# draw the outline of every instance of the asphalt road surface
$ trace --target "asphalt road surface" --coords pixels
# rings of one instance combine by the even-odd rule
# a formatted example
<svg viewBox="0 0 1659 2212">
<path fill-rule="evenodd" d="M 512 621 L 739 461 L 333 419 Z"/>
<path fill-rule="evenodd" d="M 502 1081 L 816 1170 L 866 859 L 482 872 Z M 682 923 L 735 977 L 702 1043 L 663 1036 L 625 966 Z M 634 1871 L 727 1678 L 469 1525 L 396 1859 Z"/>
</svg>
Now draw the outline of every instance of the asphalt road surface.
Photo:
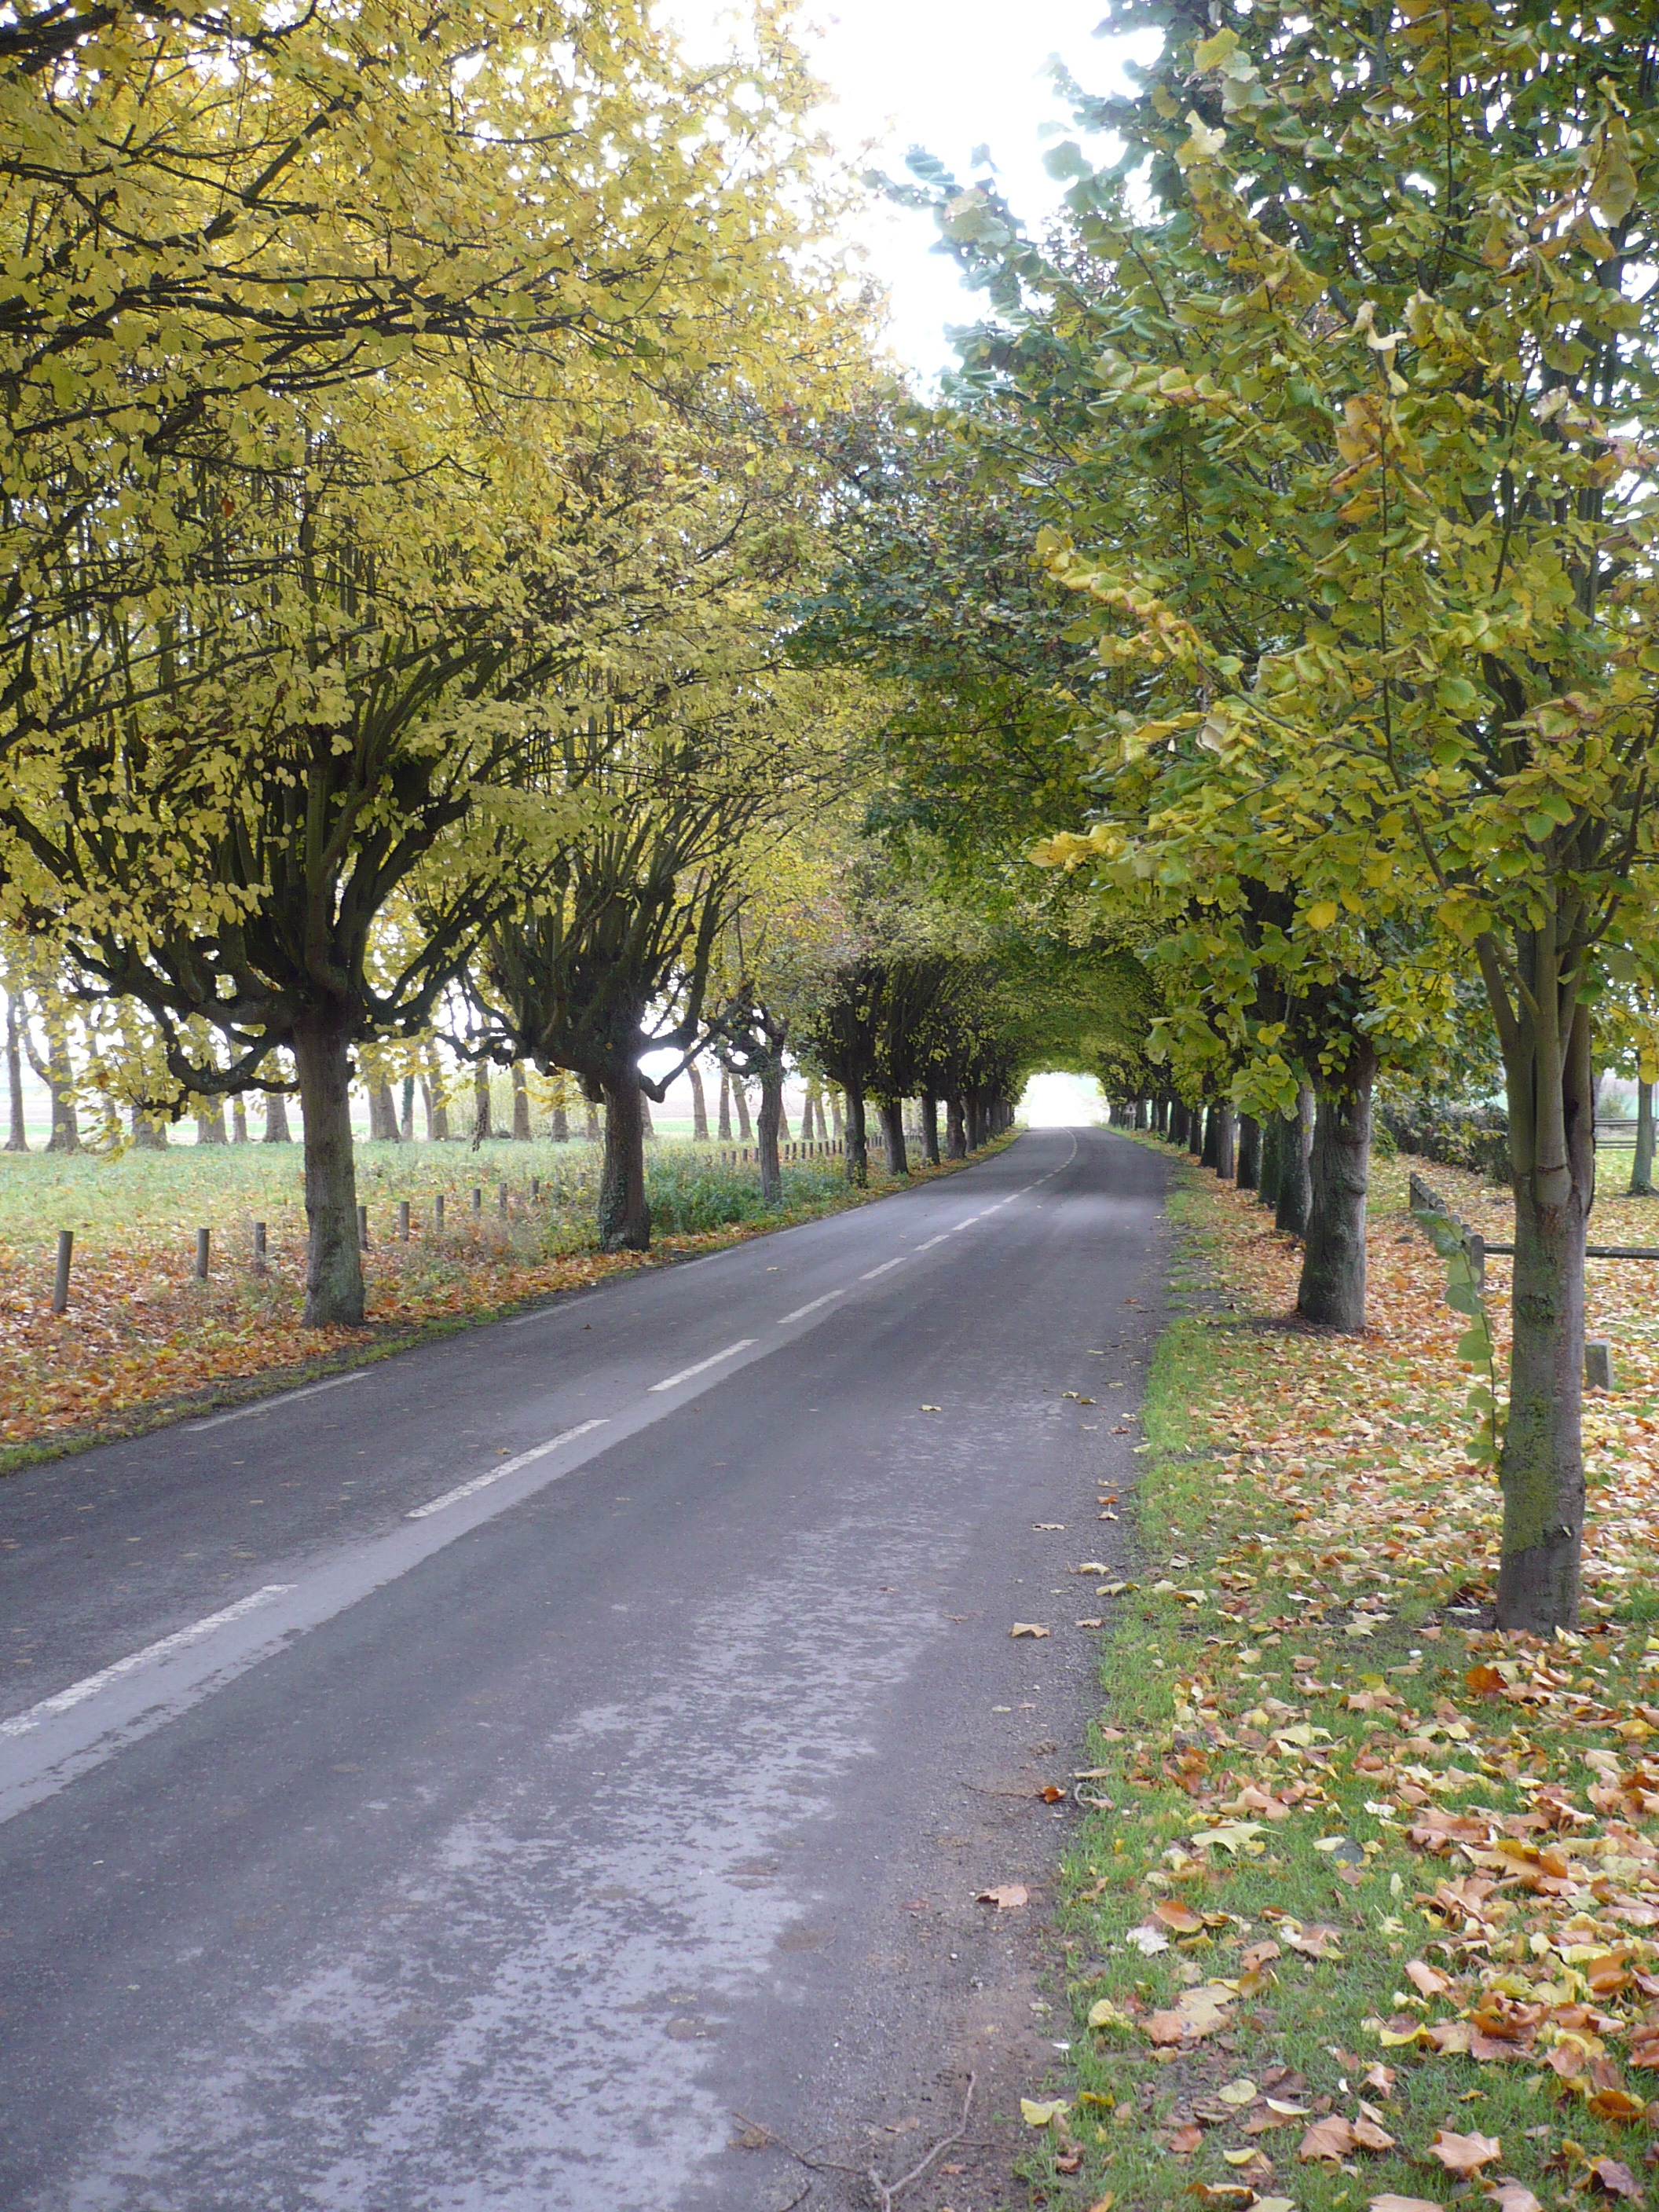
<svg viewBox="0 0 1659 2212">
<path fill-rule="evenodd" d="M 32 1469 L 0 1484 L 0 2203 L 10 2212 L 768 2212 L 867 2204 L 952 2127 L 975 2075 L 968 2130 L 902 2203 L 979 2212 L 1012 2201 L 1006 2115 L 1054 2063 L 1065 2013 L 1044 2008 L 1042 1917 L 1069 1818 L 1037 1793 L 1070 1778 L 1098 1691 L 1097 1584 L 1070 1571 L 1121 1556 L 1094 1486 L 1128 1482 L 1139 1384 L 1163 1291 L 1162 1164 L 1123 1137 L 1091 1129 L 1039 1132 L 952 1178 L 684 1266 L 649 1271 L 303 1392 Z M 1022 1880 L 1032 1904 L 998 1913 L 975 1893 Z"/>
</svg>

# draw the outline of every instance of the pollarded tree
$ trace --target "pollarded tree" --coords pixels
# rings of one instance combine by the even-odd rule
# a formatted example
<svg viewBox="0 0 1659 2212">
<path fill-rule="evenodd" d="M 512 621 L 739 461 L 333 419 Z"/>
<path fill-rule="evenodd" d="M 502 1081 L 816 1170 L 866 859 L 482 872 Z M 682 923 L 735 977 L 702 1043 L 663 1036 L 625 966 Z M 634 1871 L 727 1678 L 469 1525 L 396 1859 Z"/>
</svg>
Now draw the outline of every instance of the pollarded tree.
<svg viewBox="0 0 1659 2212">
<path fill-rule="evenodd" d="M 1407 940 L 1437 933 L 1448 965 L 1472 959 L 1484 981 L 1504 1062 L 1516 1207 L 1513 1346 L 1500 1471 L 1505 1507 L 1498 1614 L 1505 1627 L 1548 1630 L 1576 1618 L 1583 1501 L 1580 1421 L 1583 1245 L 1594 1164 L 1590 1082 L 1592 1008 L 1613 948 L 1649 968 L 1659 715 L 1650 489 L 1659 446 L 1659 290 L 1634 273 L 1654 258 L 1654 27 L 1632 9 L 1577 18 L 1527 0 L 1467 12 L 1443 0 L 1407 0 L 1385 10 L 1252 11 L 1212 33 L 1182 6 L 1127 9 L 1111 21 L 1163 26 L 1168 43 L 1137 97 L 1091 111 L 1120 131 L 1155 196 L 1150 210 L 1069 149 L 1078 235 L 1093 265 L 1088 288 L 1048 290 L 1044 313 L 1069 325 L 1097 384 L 1097 432 L 1050 568 L 1078 591 L 1110 663 L 1143 679 L 1109 737 L 1112 752 L 1200 744 L 1215 768 L 1161 823 L 1171 846 L 1208 849 L 1220 814 L 1245 823 L 1261 869 L 1295 887 L 1297 930 L 1316 938 L 1347 913 L 1405 917 Z"/>
</svg>

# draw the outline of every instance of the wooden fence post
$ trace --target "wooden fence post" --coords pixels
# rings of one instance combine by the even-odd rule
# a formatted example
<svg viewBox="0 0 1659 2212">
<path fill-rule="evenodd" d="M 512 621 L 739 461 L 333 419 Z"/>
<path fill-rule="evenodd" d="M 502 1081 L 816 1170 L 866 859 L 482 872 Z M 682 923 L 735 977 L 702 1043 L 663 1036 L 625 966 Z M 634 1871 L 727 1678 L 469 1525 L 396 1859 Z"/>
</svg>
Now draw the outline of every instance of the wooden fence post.
<svg viewBox="0 0 1659 2212">
<path fill-rule="evenodd" d="M 210 1230 L 206 1227 L 198 1227 L 196 1232 L 196 1252 L 194 1273 L 198 1279 L 207 1279 L 210 1270 Z"/>
<path fill-rule="evenodd" d="M 55 1314 L 63 1315 L 67 1308 L 73 1243 L 73 1231 L 63 1230 L 58 1233 L 52 1309 Z"/>
<path fill-rule="evenodd" d="M 405 1243 L 409 1242 L 410 1211 L 408 1200 L 398 1201 L 398 1239 Z"/>
<path fill-rule="evenodd" d="M 267 1224 L 263 1221 L 256 1221 L 253 1224 L 252 1271 L 257 1276 L 268 1273 L 267 1253 Z"/>
</svg>

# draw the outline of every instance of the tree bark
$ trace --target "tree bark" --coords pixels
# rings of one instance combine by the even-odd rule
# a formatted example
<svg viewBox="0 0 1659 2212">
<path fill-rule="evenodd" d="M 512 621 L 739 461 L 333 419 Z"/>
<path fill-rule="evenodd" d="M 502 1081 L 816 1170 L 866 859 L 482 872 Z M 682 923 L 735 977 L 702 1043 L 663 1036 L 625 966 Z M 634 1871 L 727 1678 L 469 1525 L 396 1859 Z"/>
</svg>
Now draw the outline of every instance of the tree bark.
<svg viewBox="0 0 1659 2212">
<path fill-rule="evenodd" d="M 287 1094 L 279 1092 L 266 1093 L 265 1106 L 265 1125 L 263 1141 L 267 1144 L 289 1144 L 292 1140 L 289 1115 Z"/>
<path fill-rule="evenodd" d="M 846 1091 L 846 1174 L 848 1182 L 861 1188 L 868 1183 L 868 1161 L 865 1100 L 863 1091 L 849 1086 Z"/>
<path fill-rule="evenodd" d="M 599 1143 L 603 1134 L 599 1122 L 597 1102 L 587 1099 L 585 1125 L 585 1139 L 591 1143 Z"/>
<path fill-rule="evenodd" d="M 731 1089 L 738 1120 L 739 1142 L 748 1144 L 751 1139 L 751 1130 L 745 1085 L 735 1077 L 732 1080 Z"/>
<path fill-rule="evenodd" d="M 641 1089 L 639 1100 L 641 1134 L 643 1141 L 654 1141 L 656 1137 L 649 1096 Z"/>
<path fill-rule="evenodd" d="M 405 1143 L 412 1143 L 414 1139 L 414 1108 L 415 1079 L 412 1074 L 404 1077 L 402 1086 L 399 1140 Z"/>
<path fill-rule="evenodd" d="M 923 1093 L 921 1103 L 921 1124 L 923 1154 L 927 1164 L 934 1166 L 940 1164 L 938 1108 L 938 1098 L 933 1093 Z"/>
<path fill-rule="evenodd" d="M 374 1086 L 372 1095 L 375 1119 L 378 1124 L 373 1132 L 381 1141 L 398 1142 L 400 1139 L 396 1104 L 390 1084 L 382 1079 Z"/>
<path fill-rule="evenodd" d="M 29 1150 L 26 1127 L 20 1046 L 15 996 L 8 994 L 6 1036 L 6 1054 L 9 1113 L 9 1130 L 4 1150 L 15 1152 L 26 1152 Z"/>
<path fill-rule="evenodd" d="M 233 1143 L 245 1145 L 249 1142 L 249 1132 L 244 1097 L 239 1093 L 232 1100 L 231 1134 Z"/>
<path fill-rule="evenodd" d="M 783 1080 L 781 1069 L 763 1068 L 760 1077 L 760 1096 L 757 1131 L 763 1202 L 769 1207 L 781 1205 L 782 1184 L 779 1151 L 780 1139 L 786 1127 L 783 1110 Z"/>
<path fill-rule="evenodd" d="M 1236 1185 L 1239 1189 L 1255 1190 L 1259 1183 L 1261 1162 L 1261 1124 L 1253 1116 L 1245 1115 L 1239 1117 L 1237 1150 Z"/>
<path fill-rule="evenodd" d="M 360 1325 L 365 1309 L 357 1226 L 354 1152 L 350 1118 L 349 1039 L 344 1024 L 315 1012 L 295 1025 L 294 1048 L 303 1122 L 305 1189 L 308 1237 L 303 1326 Z"/>
<path fill-rule="evenodd" d="M 722 1069 L 720 1082 L 718 1106 L 717 1139 L 720 1144 L 732 1142 L 731 1088 L 729 1074 Z"/>
<path fill-rule="evenodd" d="M 889 1100 L 880 1103 L 879 1110 L 884 1138 L 888 1171 L 894 1178 L 908 1177 L 909 1170 L 903 1121 L 902 1100 Z"/>
<path fill-rule="evenodd" d="M 493 1139 L 492 1112 L 489 1066 L 488 1062 L 481 1062 L 474 1069 L 474 1121 L 473 1145 L 475 1149 L 483 1142 Z"/>
<path fill-rule="evenodd" d="M 1200 1164 L 1218 1172 L 1220 1119 L 1221 1109 L 1218 1102 L 1212 1101 L 1203 1111 L 1204 1126 L 1201 1139 L 1198 1148 Z"/>
<path fill-rule="evenodd" d="M 968 1148 L 963 1103 L 959 1096 L 952 1096 L 946 1098 L 946 1158 L 952 1162 L 966 1159 Z"/>
<path fill-rule="evenodd" d="M 134 1149 L 156 1151 L 169 1149 L 169 1141 L 166 1124 L 140 1107 L 135 1105 L 131 1110 L 131 1130 Z"/>
<path fill-rule="evenodd" d="M 1303 1319 L 1350 1334 L 1364 1333 L 1366 1298 L 1366 1226 L 1371 1098 L 1376 1059 L 1368 1040 L 1355 1044 L 1346 1082 L 1320 1095 L 1310 1161 L 1311 1194 L 1297 1308 Z"/>
<path fill-rule="evenodd" d="M 1214 1109 L 1218 1120 L 1216 1146 L 1215 1172 L 1220 1181 L 1233 1182 L 1237 1174 L 1236 1117 L 1231 1103 L 1223 1101 Z"/>
<path fill-rule="evenodd" d="M 618 1076 L 601 1078 L 605 1105 L 605 1146 L 598 1212 L 600 1249 L 607 1252 L 647 1249 L 650 1243 L 651 1218 L 646 1194 L 643 1148 L 642 1094 L 635 1071 L 625 1067 Z"/>
<path fill-rule="evenodd" d="M 1582 1438 L 1584 1243 L 1594 1187 L 1594 1126 L 1589 1015 L 1576 1005 L 1565 1038 L 1545 1028 L 1559 1005 L 1559 978 L 1547 970 L 1529 979 L 1540 1012 L 1516 1024 L 1505 1044 L 1516 1210 L 1509 1401 L 1498 1471 L 1504 1510 L 1497 1608 L 1499 1628 L 1546 1635 L 1577 1623 L 1584 1495 Z"/>
<path fill-rule="evenodd" d="M 201 1146 L 227 1145 L 228 1141 L 222 1098 L 215 1098 L 208 1110 L 198 1112 L 195 1117 L 198 1145 Z"/>
<path fill-rule="evenodd" d="M 833 1140 L 840 1142 L 844 1135 L 843 1103 L 842 1094 L 839 1090 L 832 1089 L 830 1093 L 830 1108 L 832 1119 L 831 1134 Z"/>
<path fill-rule="evenodd" d="M 1285 1121 L 1279 1138 L 1279 1180 L 1275 1200 L 1275 1228 L 1298 1237 L 1305 1233 L 1311 1202 L 1310 1158 L 1314 1124 L 1314 1100 L 1311 1090 L 1304 1085 L 1299 1090 L 1297 1116 Z"/>
<path fill-rule="evenodd" d="M 709 1135 L 706 1097 L 699 1068 L 695 1061 L 690 1064 L 688 1072 L 693 1109 L 693 1141 L 707 1142 Z"/>
<path fill-rule="evenodd" d="M 1281 1115 L 1273 1113 L 1261 1126 L 1257 1194 L 1258 1203 L 1266 1207 L 1275 1208 L 1279 1188 L 1283 1152 L 1282 1139 L 1288 1127 Z"/>
<path fill-rule="evenodd" d="M 1637 1126 L 1629 1195 L 1650 1196 L 1654 1194 L 1653 1172 L 1655 1154 L 1654 1086 L 1650 1082 L 1638 1081 Z"/>
<path fill-rule="evenodd" d="M 1201 1102 L 1192 1107 L 1188 1133 L 1188 1149 L 1191 1157 L 1201 1165 L 1204 1162 L 1206 1130 L 1209 1118 Z"/>
<path fill-rule="evenodd" d="M 513 1100 L 513 1140 L 528 1142 L 532 1140 L 531 1109 L 526 1072 L 521 1061 L 514 1061 L 511 1070 Z"/>
<path fill-rule="evenodd" d="M 568 1102 L 568 1080 L 565 1071 L 559 1068 L 553 1074 L 554 1093 L 550 1120 L 551 1138 L 556 1143 L 569 1142 L 569 1127 Z"/>
</svg>

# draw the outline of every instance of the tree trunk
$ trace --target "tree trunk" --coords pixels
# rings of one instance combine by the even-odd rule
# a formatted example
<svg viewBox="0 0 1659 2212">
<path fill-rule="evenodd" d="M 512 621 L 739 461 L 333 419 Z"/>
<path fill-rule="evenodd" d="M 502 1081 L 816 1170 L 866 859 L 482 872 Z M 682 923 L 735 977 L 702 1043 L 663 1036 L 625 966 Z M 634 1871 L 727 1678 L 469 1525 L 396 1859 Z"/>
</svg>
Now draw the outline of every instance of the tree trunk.
<svg viewBox="0 0 1659 2212">
<path fill-rule="evenodd" d="M 652 1108 L 649 1095 L 641 1090 L 640 1095 L 640 1111 L 642 1140 L 654 1142 L 656 1135 L 652 1114 Z"/>
<path fill-rule="evenodd" d="M 1218 1103 L 1212 1101 L 1203 1111 L 1203 1130 L 1198 1150 L 1201 1165 L 1218 1172 L 1218 1152 L 1220 1121 L 1220 1108 Z"/>
<path fill-rule="evenodd" d="M 833 1140 L 839 1142 L 843 1139 L 844 1133 L 843 1106 L 842 1097 L 839 1089 L 830 1089 L 830 1097 L 832 1121 L 831 1134 Z"/>
<path fill-rule="evenodd" d="M 1582 1441 L 1584 1241 L 1594 1188 L 1594 1132 L 1589 1018 L 1580 1004 L 1558 1046 L 1537 1018 L 1525 1018 L 1504 1042 L 1516 1206 L 1509 1400 L 1499 1468 L 1504 1514 L 1497 1618 L 1500 1629 L 1546 1634 L 1577 1624 L 1584 1496 Z M 1529 978 L 1543 1017 L 1554 1014 L 1559 986 L 1554 975 Z"/>
<path fill-rule="evenodd" d="M 591 1143 L 599 1143 L 603 1135 L 599 1122 L 597 1102 L 589 1099 L 586 1102 L 585 1139 Z"/>
<path fill-rule="evenodd" d="M 909 1172 L 903 1121 L 902 1100 L 889 1100 L 880 1103 L 879 1110 L 884 1137 L 888 1171 L 894 1177 L 907 1177 Z"/>
<path fill-rule="evenodd" d="M 1255 1190 L 1259 1185 L 1261 1161 L 1261 1125 L 1254 1116 L 1245 1115 L 1239 1117 L 1237 1149 L 1236 1184 L 1239 1189 Z"/>
<path fill-rule="evenodd" d="M 232 1103 L 232 1142 L 240 1145 L 246 1145 L 250 1140 L 244 1096 L 239 1093 L 234 1098 Z"/>
<path fill-rule="evenodd" d="M 1279 1114 L 1273 1113 L 1261 1126 L 1257 1193 L 1258 1203 L 1266 1207 L 1275 1208 L 1279 1188 L 1283 1151 L 1282 1138 L 1288 1126 Z"/>
<path fill-rule="evenodd" d="M 927 1164 L 934 1166 L 940 1164 L 938 1109 L 938 1100 L 935 1095 L 930 1092 L 923 1094 L 921 1101 L 921 1138 L 924 1158 Z"/>
<path fill-rule="evenodd" d="M 265 1124 L 263 1141 L 267 1144 L 289 1144 L 292 1140 L 289 1117 L 287 1094 L 270 1091 L 265 1097 Z"/>
<path fill-rule="evenodd" d="M 745 1085 L 734 1077 L 731 1087 L 738 1119 L 739 1142 L 748 1144 L 751 1139 L 751 1130 Z"/>
<path fill-rule="evenodd" d="M 511 1068 L 513 1102 L 513 1140 L 528 1142 L 532 1140 L 531 1109 L 526 1072 L 522 1063 L 515 1060 Z"/>
<path fill-rule="evenodd" d="M 1192 1107 L 1188 1133 L 1188 1148 L 1191 1157 L 1201 1164 L 1205 1163 L 1206 1139 L 1209 1119 L 1203 1103 L 1200 1102 Z"/>
<path fill-rule="evenodd" d="M 868 1160 L 864 1092 L 849 1085 L 846 1091 L 846 1176 L 849 1182 L 859 1187 L 868 1186 Z"/>
<path fill-rule="evenodd" d="M 789 1142 L 791 1135 L 787 1112 L 787 1105 L 781 1088 L 781 1078 L 780 1078 L 779 1118 L 779 1136 L 781 1142 Z"/>
<path fill-rule="evenodd" d="M 400 1136 L 395 1098 L 389 1083 L 383 1080 L 374 1085 L 373 1095 L 377 1110 L 379 1127 L 375 1133 L 382 1141 L 398 1142 Z"/>
<path fill-rule="evenodd" d="M 474 1109 L 475 1124 L 472 1141 L 475 1149 L 493 1137 L 489 1063 L 483 1062 L 474 1068 Z"/>
<path fill-rule="evenodd" d="M 720 1080 L 718 1103 L 717 1138 L 720 1144 L 732 1142 L 731 1088 L 729 1075 L 722 1069 Z"/>
<path fill-rule="evenodd" d="M 694 1060 L 688 1069 L 693 1109 L 693 1141 L 707 1142 L 709 1135 L 706 1097 L 700 1071 Z"/>
<path fill-rule="evenodd" d="M 6 1032 L 6 1056 L 9 1109 L 9 1130 L 4 1150 L 15 1152 L 27 1152 L 28 1147 L 25 1118 L 21 1066 L 15 996 L 9 994 Z"/>
<path fill-rule="evenodd" d="M 1169 1137 L 1170 1142 L 1182 1149 L 1185 1149 L 1188 1119 L 1188 1109 L 1184 1102 L 1178 1099 L 1172 1103 L 1170 1115 Z"/>
<path fill-rule="evenodd" d="M 569 1127 L 568 1104 L 568 1077 L 562 1069 L 555 1071 L 552 1079 L 554 1087 L 550 1121 L 551 1138 L 556 1143 L 569 1142 Z"/>
<path fill-rule="evenodd" d="M 757 1135 L 763 1203 L 772 1207 L 781 1204 L 782 1185 L 779 1152 L 780 1140 L 786 1127 L 783 1111 L 783 1079 L 781 1071 L 763 1070 L 760 1078 L 760 1101 L 757 1116 Z"/>
<path fill-rule="evenodd" d="M 228 1139 L 224 1115 L 224 1103 L 222 1098 L 215 1098 L 208 1110 L 195 1115 L 198 1146 L 227 1146 Z"/>
<path fill-rule="evenodd" d="M 170 1149 L 166 1124 L 140 1107 L 135 1105 L 131 1110 L 131 1132 L 134 1148 L 142 1151 L 156 1151 Z"/>
<path fill-rule="evenodd" d="M 402 1085 L 399 1139 L 404 1143 L 411 1143 L 415 1140 L 414 1112 L 415 1078 L 412 1074 L 404 1076 Z"/>
<path fill-rule="evenodd" d="M 809 1143 L 820 1140 L 827 1134 L 821 1089 L 815 1079 L 807 1083 L 803 1110 L 802 1140 Z"/>
<path fill-rule="evenodd" d="M 1310 1158 L 1314 1122 L 1314 1103 L 1312 1090 L 1304 1085 L 1299 1090 L 1297 1116 L 1286 1121 L 1280 1133 L 1278 1186 L 1275 1202 L 1275 1228 L 1298 1237 L 1305 1233 L 1311 1201 Z"/>
<path fill-rule="evenodd" d="M 429 1122 L 431 1141 L 448 1142 L 451 1136 L 449 1123 L 447 1094 L 441 1074 L 433 1079 Z"/>
<path fill-rule="evenodd" d="M 646 1194 L 643 1151 L 642 1094 L 635 1071 L 626 1066 L 618 1076 L 601 1079 L 605 1103 L 605 1147 L 598 1210 L 598 1227 L 601 1249 L 606 1252 L 647 1249 L 652 1222 Z"/>
<path fill-rule="evenodd" d="M 1310 1164 L 1311 1193 L 1297 1308 L 1303 1319 L 1351 1334 L 1364 1333 L 1366 1299 L 1366 1223 L 1371 1097 L 1376 1060 L 1369 1041 L 1356 1043 L 1346 1083 L 1319 1096 Z"/>
<path fill-rule="evenodd" d="M 1214 1110 L 1218 1117 L 1216 1145 L 1215 1172 L 1220 1181 L 1233 1182 L 1237 1173 L 1237 1127 L 1234 1109 L 1230 1103 L 1221 1102 Z"/>
<path fill-rule="evenodd" d="M 344 1024 L 314 1013 L 295 1025 L 294 1048 L 303 1122 L 305 1188 L 308 1234 L 304 1326 L 359 1325 L 363 1319 L 364 1298 L 356 1212 L 354 1150 L 350 1120 L 349 1040 Z"/>
<path fill-rule="evenodd" d="M 959 1096 L 952 1096 L 946 1098 L 946 1156 L 949 1160 L 958 1161 L 967 1158 L 968 1147 L 963 1103 Z"/>
<path fill-rule="evenodd" d="M 1653 1172 L 1655 1152 L 1655 1133 L 1653 1104 L 1654 1084 L 1638 1080 L 1637 1126 L 1629 1195 L 1650 1196 L 1654 1194 Z"/>
</svg>

